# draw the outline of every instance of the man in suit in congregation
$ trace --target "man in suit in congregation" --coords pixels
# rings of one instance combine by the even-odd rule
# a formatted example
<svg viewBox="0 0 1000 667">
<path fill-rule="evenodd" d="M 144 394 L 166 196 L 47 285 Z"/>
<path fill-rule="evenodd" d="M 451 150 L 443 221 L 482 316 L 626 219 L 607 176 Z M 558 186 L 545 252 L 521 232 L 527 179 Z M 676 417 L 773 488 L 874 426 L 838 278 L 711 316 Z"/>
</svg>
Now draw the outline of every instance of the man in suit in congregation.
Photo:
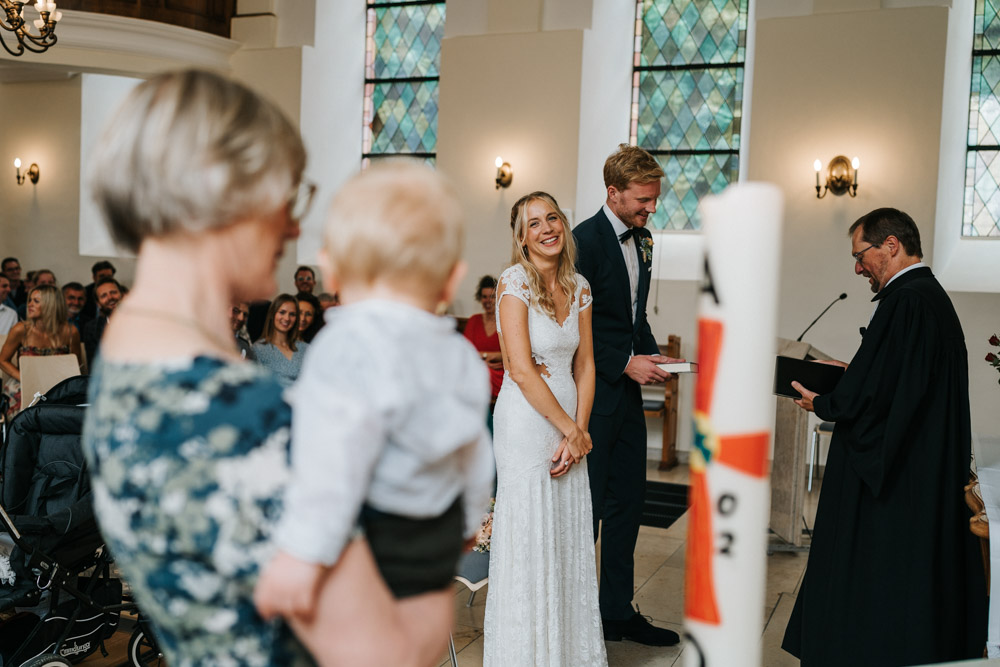
<svg viewBox="0 0 1000 667">
<path fill-rule="evenodd" d="M 679 642 L 677 633 L 653 626 L 632 607 L 634 555 L 644 500 L 646 465 L 646 428 L 639 385 L 666 380 L 670 376 L 655 365 L 674 360 L 661 356 L 646 317 L 646 304 L 651 280 L 652 236 L 645 227 L 649 217 L 655 211 L 664 172 L 648 151 L 622 143 L 603 165 L 607 199 L 596 215 L 578 225 L 573 232 L 578 246 L 578 271 L 590 282 L 593 298 L 593 343 L 597 374 L 594 405 L 589 427 L 594 446 L 588 458 L 596 537 L 601 523 L 600 607 L 606 641 L 628 639 L 648 645 L 669 646 Z"/>
</svg>

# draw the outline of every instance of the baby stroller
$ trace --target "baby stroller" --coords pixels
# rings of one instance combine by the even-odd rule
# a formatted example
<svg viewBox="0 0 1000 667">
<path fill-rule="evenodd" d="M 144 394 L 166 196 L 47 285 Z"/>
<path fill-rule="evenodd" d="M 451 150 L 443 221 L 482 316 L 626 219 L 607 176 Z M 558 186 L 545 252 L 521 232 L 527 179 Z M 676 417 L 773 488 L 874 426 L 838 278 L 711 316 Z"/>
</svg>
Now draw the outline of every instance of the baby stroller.
<svg viewBox="0 0 1000 667">
<path fill-rule="evenodd" d="M 112 557 L 104 545 L 94 517 L 89 480 L 80 443 L 86 399 L 87 377 L 80 376 L 60 382 L 34 405 L 21 411 L 11 421 L 0 451 L 0 612 L 14 614 L 0 625 L 0 667 L 54 667 L 78 663 L 99 649 L 106 656 L 104 641 L 116 631 L 121 610 L 135 611 L 135 605 L 123 600 L 121 580 L 111 576 Z M 146 622 L 140 618 L 129 646 L 130 660 L 135 666 L 154 664 L 160 655 Z"/>
</svg>

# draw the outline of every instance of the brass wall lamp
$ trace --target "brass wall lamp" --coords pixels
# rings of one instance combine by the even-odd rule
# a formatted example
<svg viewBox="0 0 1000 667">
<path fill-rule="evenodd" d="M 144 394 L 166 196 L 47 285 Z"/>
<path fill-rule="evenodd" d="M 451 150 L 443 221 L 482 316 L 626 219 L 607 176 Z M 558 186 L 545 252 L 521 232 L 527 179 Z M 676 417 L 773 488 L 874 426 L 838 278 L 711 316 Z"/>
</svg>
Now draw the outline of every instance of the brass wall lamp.
<svg viewBox="0 0 1000 667">
<path fill-rule="evenodd" d="M 508 162 L 503 161 L 502 157 L 498 156 L 494 162 L 497 169 L 495 182 L 496 184 L 496 188 L 498 191 L 501 187 L 506 188 L 510 186 L 512 182 L 513 174 L 511 166 Z"/>
<path fill-rule="evenodd" d="M 837 196 L 847 193 L 852 197 L 856 196 L 858 181 L 859 160 L 856 156 L 850 162 L 844 155 L 838 155 L 831 160 L 827 168 L 827 175 L 825 186 L 821 187 L 820 175 L 822 168 L 820 160 L 816 159 L 813 165 L 816 175 L 816 182 L 815 186 L 817 198 L 824 198 L 828 191 Z"/>
<path fill-rule="evenodd" d="M 40 175 L 40 171 L 38 165 L 33 162 L 23 175 L 20 170 L 21 162 L 20 158 L 15 158 L 14 163 L 16 170 L 16 178 L 18 185 L 22 185 L 24 183 L 26 176 L 34 184 L 38 183 Z"/>
</svg>

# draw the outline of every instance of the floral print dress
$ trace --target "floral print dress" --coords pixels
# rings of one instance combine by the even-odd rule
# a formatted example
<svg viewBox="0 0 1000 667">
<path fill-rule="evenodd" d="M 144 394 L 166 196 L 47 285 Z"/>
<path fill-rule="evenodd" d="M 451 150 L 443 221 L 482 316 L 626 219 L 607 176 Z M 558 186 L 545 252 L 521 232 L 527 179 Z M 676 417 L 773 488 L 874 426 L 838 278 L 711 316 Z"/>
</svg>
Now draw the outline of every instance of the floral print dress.
<svg viewBox="0 0 1000 667">
<path fill-rule="evenodd" d="M 273 376 L 258 365 L 201 357 L 172 364 L 99 363 L 92 378 L 84 441 L 100 528 L 143 613 L 152 620 L 158 641 L 171 667 L 211 665 L 257 666 L 314 664 L 284 624 L 264 621 L 256 612 L 251 597 L 260 569 L 274 553 L 269 538 L 279 513 L 283 488 L 287 482 L 290 411 Z"/>
</svg>

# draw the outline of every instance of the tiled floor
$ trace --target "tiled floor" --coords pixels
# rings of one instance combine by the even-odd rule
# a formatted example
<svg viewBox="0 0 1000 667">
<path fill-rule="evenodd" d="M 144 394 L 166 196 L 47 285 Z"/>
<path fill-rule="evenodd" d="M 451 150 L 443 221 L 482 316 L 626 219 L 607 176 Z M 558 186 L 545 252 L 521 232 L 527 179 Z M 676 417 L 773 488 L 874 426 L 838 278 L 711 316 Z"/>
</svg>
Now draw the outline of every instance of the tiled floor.
<svg viewBox="0 0 1000 667">
<path fill-rule="evenodd" d="M 657 625 L 683 633 L 683 581 L 687 518 L 685 514 L 668 529 L 641 527 L 636 549 L 635 600 L 643 614 L 650 616 Z M 777 552 L 768 557 L 763 636 L 763 666 L 768 667 L 797 667 L 798 661 L 780 649 L 780 644 L 805 567 L 806 554 Z M 464 667 L 482 666 L 484 612 L 488 586 L 478 592 L 471 606 L 467 606 L 470 591 L 460 584 L 455 584 L 456 623 L 453 635 L 459 666 Z M 606 643 L 610 667 L 668 667 L 682 664 L 683 645 L 666 648 L 653 648 L 626 641 Z M 116 667 L 122 663 L 127 634 L 121 631 L 109 643 L 110 657 L 94 656 L 84 662 L 88 667 Z M 657 471 L 655 461 L 649 461 L 647 479 L 687 484 L 689 470 L 683 465 L 666 472 Z M 813 493 L 807 497 L 806 518 L 811 525 L 820 488 L 814 484 Z M 451 667 L 446 653 L 441 660 L 441 667 Z"/>
<path fill-rule="evenodd" d="M 641 527 L 636 551 L 635 601 L 642 613 L 652 618 L 656 624 L 681 633 L 683 625 L 683 596 L 684 550 L 688 518 L 684 515 L 668 529 Z M 777 552 L 768 557 L 768 567 L 763 635 L 763 666 L 768 667 L 796 667 L 798 661 L 780 649 L 780 643 L 805 568 L 806 554 Z M 456 625 L 453 637 L 460 667 L 480 667 L 483 659 L 483 619 L 488 586 L 478 592 L 472 606 L 468 608 L 469 592 L 462 584 L 455 584 Z M 684 647 L 653 648 L 626 641 L 607 643 L 609 666 L 614 667 L 666 667 L 683 664 L 680 658 Z M 655 462 L 651 461 L 647 473 L 648 479 L 686 484 L 689 470 L 684 465 L 667 472 L 657 471 Z M 814 485 L 807 510 L 807 521 L 811 524 L 819 489 Z M 450 660 L 447 655 L 442 657 L 441 667 L 450 667 Z"/>
</svg>

